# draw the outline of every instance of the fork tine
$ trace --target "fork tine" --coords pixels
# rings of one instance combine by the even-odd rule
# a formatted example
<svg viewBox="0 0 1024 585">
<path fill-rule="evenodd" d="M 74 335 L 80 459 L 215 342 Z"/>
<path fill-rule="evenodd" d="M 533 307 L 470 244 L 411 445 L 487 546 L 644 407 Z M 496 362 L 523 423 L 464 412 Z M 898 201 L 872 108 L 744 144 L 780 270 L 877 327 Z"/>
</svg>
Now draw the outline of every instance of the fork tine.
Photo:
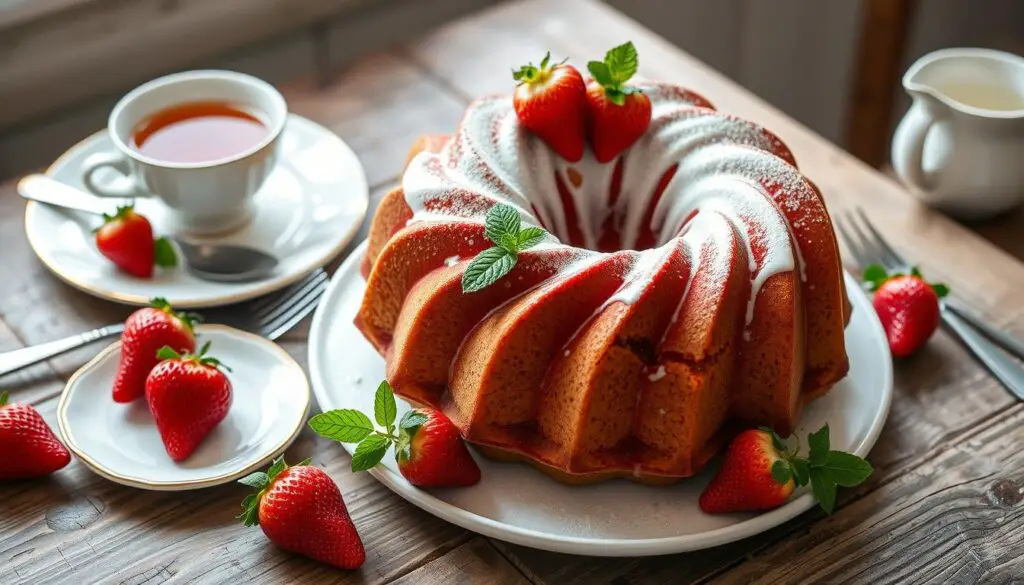
<svg viewBox="0 0 1024 585">
<path fill-rule="evenodd" d="M 899 255 L 891 246 L 888 242 L 874 226 L 862 208 L 857 208 L 857 212 L 861 218 L 865 226 L 870 232 L 878 243 L 885 257 L 888 257 L 890 262 L 898 267 L 905 267 L 907 263 L 904 258 Z"/>
<path fill-rule="evenodd" d="M 264 332 L 265 336 L 272 340 L 277 339 L 293 328 L 317 307 L 327 288 L 325 281 L 321 285 L 314 290 L 301 302 L 295 305 L 292 310 L 278 317 L 278 319 L 264 327 Z"/>
<path fill-rule="evenodd" d="M 267 327 L 268 325 L 277 321 L 294 307 L 300 303 L 310 294 L 322 288 L 327 279 L 326 273 L 317 276 L 287 298 L 282 300 L 278 305 L 269 308 L 259 315 L 257 315 L 257 320 L 261 323 L 261 327 Z"/>
<path fill-rule="evenodd" d="M 851 212 L 849 215 L 851 229 L 857 236 L 871 261 L 868 263 L 873 263 L 880 264 L 887 269 L 891 269 L 895 268 L 883 252 L 881 247 L 874 238 L 870 237 L 862 228 L 859 222 Z"/>
<path fill-rule="evenodd" d="M 872 259 L 867 254 L 861 245 L 859 241 L 854 238 L 846 226 L 851 221 L 845 213 L 837 214 L 835 224 L 841 237 L 852 254 L 856 263 L 862 267 L 872 263 Z"/>
<path fill-rule="evenodd" d="M 320 271 L 319 269 L 293 284 L 286 287 L 278 291 L 260 297 L 250 302 L 247 307 L 251 313 L 258 314 L 269 308 L 276 306 L 288 298 L 316 277 Z"/>
</svg>

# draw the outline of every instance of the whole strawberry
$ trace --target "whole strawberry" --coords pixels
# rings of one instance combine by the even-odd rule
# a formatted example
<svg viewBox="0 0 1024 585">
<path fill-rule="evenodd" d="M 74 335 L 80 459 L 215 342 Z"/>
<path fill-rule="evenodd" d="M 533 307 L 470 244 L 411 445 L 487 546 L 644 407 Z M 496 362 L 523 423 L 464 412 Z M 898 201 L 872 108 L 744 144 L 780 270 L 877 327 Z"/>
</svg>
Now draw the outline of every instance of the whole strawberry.
<svg viewBox="0 0 1024 585">
<path fill-rule="evenodd" d="M 321 436 L 341 442 L 358 444 L 352 459 L 352 470 L 357 472 L 371 469 L 379 463 L 393 443 L 399 471 L 410 483 L 422 487 L 454 487 L 475 485 L 481 479 L 480 471 L 453 423 L 437 409 L 423 408 L 406 412 L 396 430 L 397 407 L 391 386 L 385 379 L 376 391 L 374 411 L 376 422 L 385 428 L 383 432 L 376 430 L 369 418 L 360 411 L 352 409 L 333 410 L 316 415 L 309 422 L 310 427 Z"/>
<path fill-rule="evenodd" d="M 705 513 L 723 513 L 761 511 L 776 508 L 785 502 L 797 486 L 809 484 L 821 507 L 829 514 L 834 509 L 837 486 L 851 487 L 865 481 L 873 471 L 870 464 L 860 457 L 844 452 L 830 450 L 829 427 L 825 426 L 808 436 L 809 454 L 807 458 L 799 456 L 799 446 L 793 451 L 770 429 L 764 428 L 747 430 L 739 434 L 728 447 L 721 468 L 700 496 L 699 505 Z"/>
<path fill-rule="evenodd" d="M 70 460 L 70 454 L 36 410 L 27 404 L 8 404 L 8 393 L 0 393 L 0 452 L 2 459 L 0 466 L 0 480 L 33 478 L 50 474 L 66 466 Z"/>
<path fill-rule="evenodd" d="M 513 78 L 518 83 L 513 98 L 513 104 L 519 120 L 525 127 L 538 136 L 563 158 L 571 162 L 578 162 L 582 157 L 585 146 L 586 124 L 586 89 L 582 76 L 576 68 L 563 62 L 551 65 L 549 52 L 537 67 L 531 63 L 513 71 Z"/>
<path fill-rule="evenodd" d="M 186 460 L 209 433 L 225 418 L 232 403 L 232 385 L 221 368 L 228 369 L 215 358 L 206 354 L 211 343 L 207 342 L 197 354 L 179 354 L 169 346 L 162 348 L 158 355 L 163 360 L 152 371 L 146 380 L 145 391 L 147 402 L 167 452 L 174 461 L 178 462 Z"/>
<path fill-rule="evenodd" d="M 594 79 L 587 84 L 588 117 L 591 145 L 597 160 L 603 163 L 610 162 L 635 143 L 650 125 L 652 112 L 651 100 L 636 88 L 625 84 L 638 70 L 638 54 L 631 41 L 607 51 L 604 61 L 592 61 L 588 63 L 588 69 Z"/>
<path fill-rule="evenodd" d="M 132 206 L 118 207 L 114 215 L 104 215 L 104 224 L 96 231 L 95 239 L 98 250 L 122 270 L 137 277 L 146 278 L 152 277 L 155 265 L 174 267 L 177 261 L 173 248 L 165 238 L 154 240 L 152 227 L 148 219 L 134 211 Z"/>
<path fill-rule="evenodd" d="M 897 357 L 909 356 L 925 344 L 937 328 L 940 321 L 939 299 L 947 295 L 950 289 L 942 284 L 930 284 L 923 279 L 921 273 L 914 267 L 909 274 L 888 273 L 881 266 L 871 265 L 865 271 L 865 280 L 874 292 L 873 304 L 886 334 L 892 354 Z"/>
<path fill-rule="evenodd" d="M 194 351 L 196 347 L 194 324 L 199 319 L 197 315 L 186 313 L 175 312 L 167 301 L 161 298 L 153 298 L 150 307 L 140 309 L 132 313 L 125 322 L 125 329 L 121 337 L 121 353 L 113 389 L 113 400 L 122 403 L 130 402 L 144 395 L 146 378 L 160 360 L 157 356 L 158 351 L 165 345 L 180 353 L 189 353 Z"/>
<path fill-rule="evenodd" d="M 242 502 L 243 512 L 238 518 L 247 526 L 260 525 L 266 536 L 279 547 L 343 569 L 357 569 L 366 560 L 364 547 L 345 506 L 341 492 L 335 483 L 323 470 L 309 465 L 309 459 L 289 468 L 282 458 L 277 458 L 266 473 L 256 472 L 238 481 L 259 491 L 249 496 Z"/>
</svg>

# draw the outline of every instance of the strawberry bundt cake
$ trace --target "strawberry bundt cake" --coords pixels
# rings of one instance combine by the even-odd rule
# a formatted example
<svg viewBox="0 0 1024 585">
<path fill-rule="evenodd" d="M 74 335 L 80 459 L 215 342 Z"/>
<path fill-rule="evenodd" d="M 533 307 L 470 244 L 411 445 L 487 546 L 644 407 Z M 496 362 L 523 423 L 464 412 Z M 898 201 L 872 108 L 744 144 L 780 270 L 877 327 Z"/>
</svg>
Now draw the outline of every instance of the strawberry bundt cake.
<svg viewBox="0 0 1024 585">
<path fill-rule="evenodd" d="M 585 483 L 619 476 L 660 484 L 697 473 L 741 425 L 768 425 L 784 437 L 793 431 L 803 405 L 826 391 L 848 371 L 843 332 L 849 313 L 838 249 L 830 219 L 818 190 L 798 171 L 792 154 L 776 136 L 751 122 L 717 112 L 705 98 L 673 84 L 639 83 L 633 87 L 651 100 L 650 125 L 633 145 L 609 163 L 600 163 L 589 149 L 576 163 L 567 161 L 521 124 L 509 95 L 480 98 L 470 105 L 453 136 L 426 136 L 413 149 L 399 187 L 386 196 L 375 215 L 363 267 L 368 285 L 355 323 L 386 360 L 386 376 L 398 394 L 415 404 L 436 406 L 452 419 L 467 440 L 492 457 L 526 460 L 564 482 Z M 505 241 L 491 222 L 505 222 L 514 242 L 519 225 L 532 241 L 485 287 L 465 287 L 473 259 Z"/>
</svg>

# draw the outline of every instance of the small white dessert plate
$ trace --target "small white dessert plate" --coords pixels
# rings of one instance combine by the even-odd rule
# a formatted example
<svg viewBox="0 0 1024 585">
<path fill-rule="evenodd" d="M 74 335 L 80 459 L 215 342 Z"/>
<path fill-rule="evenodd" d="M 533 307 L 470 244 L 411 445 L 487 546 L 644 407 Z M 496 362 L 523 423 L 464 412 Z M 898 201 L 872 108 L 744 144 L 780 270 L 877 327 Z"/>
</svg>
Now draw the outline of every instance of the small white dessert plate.
<svg viewBox="0 0 1024 585">
<path fill-rule="evenodd" d="M 362 166 L 351 148 L 330 130 L 292 113 L 283 132 L 279 162 L 254 199 L 256 212 L 250 224 L 215 241 L 250 246 L 275 254 L 281 262 L 267 279 L 243 283 L 222 283 L 200 280 L 182 267 L 159 271 L 150 279 L 139 279 L 121 272 L 96 250 L 91 231 L 101 223 L 95 216 L 29 202 L 26 209 L 25 228 L 29 244 L 44 265 L 62 280 L 95 296 L 127 304 L 146 305 L 152 297 L 163 297 L 179 308 L 201 308 L 243 301 L 287 286 L 331 260 L 349 243 L 364 219 L 368 204 L 368 186 Z M 81 175 L 83 161 L 90 155 L 115 149 L 105 129 L 72 147 L 45 171 L 54 179 L 84 190 Z M 152 198 L 137 198 L 136 209 L 151 220 L 156 234 L 165 234 L 167 222 L 162 204 Z M 96 176 L 102 182 L 116 178 L 111 169 L 102 169 Z M 111 210 L 119 200 L 111 199 Z"/>
<path fill-rule="evenodd" d="M 301 366 L 281 348 L 267 339 L 222 325 L 203 325 L 196 328 L 200 343 L 211 342 L 210 352 L 232 369 L 227 375 L 233 387 L 233 401 L 227 416 L 206 438 L 187 460 L 177 464 L 168 457 L 144 398 L 129 404 L 114 403 L 110 394 L 120 355 L 120 341 L 109 346 L 74 374 L 67 383 L 58 405 L 58 425 L 65 444 L 79 459 L 99 475 L 118 483 L 143 489 L 176 491 L 203 488 L 230 482 L 264 466 L 288 447 L 304 427 L 310 405 L 309 385 Z"/>
<path fill-rule="evenodd" d="M 648 487 L 620 479 L 593 486 L 565 486 L 525 464 L 492 461 L 476 455 L 482 471 L 482 482 L 470 488 L 425 491 L 409 484 L 397 470 L 393 456 L 370 472 L 382 483 L 408 501 L 445 520 L 481 534 L 517 544 L 556 552 L 604 556 L 636 556 L 669 554 L 712 547 L 754 535 L 792 519 L 817 504 L 805 487 L 784 506 L 763 514 L 706 515 L 696 502 L 711 476 L 711 469 L 669 487 Z M 827 422 L 830 426 L 832 448 L 865 456 L 877 439 L 887 415 L 892 395 L 892 365 L 883 330 L 867 297 L 852 276 L 846 275 L 847 289 L 855 310 L 845 333 L 851 372 L 825 396 L 806 407 L 797 432 L 802 438 Z M 349 407 L 372 413 L 374 390 L 384 375 L 384 362 L 352 323 L 366 287 L 358 268 L 366 243 L 356 249 L 336 273 L 314 317 L 309 339 L 309 364 L 314 394 L 323 410 Z M 399 417 L 410 407 L 399 400 Z"/>
</svg>

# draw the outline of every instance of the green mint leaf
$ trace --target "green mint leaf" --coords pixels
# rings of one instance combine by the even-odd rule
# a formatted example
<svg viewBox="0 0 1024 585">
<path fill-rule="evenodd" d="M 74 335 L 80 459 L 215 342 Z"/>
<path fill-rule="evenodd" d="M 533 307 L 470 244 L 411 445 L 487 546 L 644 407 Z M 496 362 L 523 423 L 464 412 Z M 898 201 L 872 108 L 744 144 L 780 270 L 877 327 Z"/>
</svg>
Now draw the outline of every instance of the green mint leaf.
<svg viewBox="0 0 1024 585">
<path fill-rule="evenodd" d="M 495 247 L 483 251 L 474 258 L 467 267 L 462 278 L 462 289 L 464 293 L 476 292 L 492 284 L 505 275 L 516 265 L 517 257 L 503 248 Z"/>
<path fill-rule="evenodd" d="M 837 485 L 845 487 L 852 487 L 860 484 L 869 478 L 873 471 L 872 466 L 865 460 L 855 455 L 839 451 L 830 451 L 827 455 L 825 462 L 820 468 Z"/>
<path fill-rule="evenodd" d="M 930 285 L 933 290 L 938 297 L 942 298 L 948 295 L 950 291 L 949 287 L 947 285 L 939 283 L 935 283 Z"/>
<path fill-rule="evenodd" d="M 771 472 L 772 477 L 775 482 L 781 485 L 786 484 L 792 477 L 792 472 L 789 464 L 785 460 L 779 459 L 772 465 Z"/>
<path fill-rule="evenodd" d="M 271 466 L 266 473 L 267 475 L 268 482 L 272 481 L 282 472 L 288 467 L 283 456 L 279 456 L 276 460 L 274 460 Z"/>
<path fill-rule="evenodd" d="M 261 472 L 255 472 L 239 480 L 237 482 L 257 489 L 262 488 L 267 485 L 269 479 L 267 473 Z"/>
<path fill-rule="evenodd" d="M 808 436 L 808 442 L 810 450 L 809 457 L 810 467 L 820 467 L 825 461 L 830 450 L 829 426 L 826 423 L 819 431 L 812 433 Z"/>
<path fill-rule="evenodd" d="M 507 234 L 515 237 L 519 232 L 521 221 L 519 213 L 514 207 L 506 204 L 498 204 L 491 207 L 486 216 L 485 223 L 485 233 L 487 238 L 496 244 L 501 245 L 501 239 L 503 234 Z"/>
<path fill-rule="evenodd" d="M 813 493 L 819 504 L 826 513 L 831 514 L 834 509 L 836 497 L 836 483 L 828 476 L 827 472 L 820 468 L 810 468 L 810 480 Z"/>
<path fill-rule="evenodd" d="M 428 420 L 428 416 L 416 410 L 412 410 L 405 413 L 400 423 L 400 429 L 412 432 L 425 424 Z"/>
<path fill-rule="evenodd" d="M 871 264 L 865 268 L 863 275 L 863 279 L 868 286 L 869 291 L 876 291 L 889 277 L 887 271 L 881 266 L 877 264 Z"/>
<path fill-rule="evenodd" d="M 499 239 L 496 243 L 498 246 L 513 254 L 517 253 L 520 248 L 518 239 L 515 234 L 504 233 L 500 235 Z"/>
<path fill-rule="evenodd" d="M 638 54 L 632 42 L 627 42 L 608 51 L 605 56 L 605 61 L 611 73 L 613 84 L 618 88 L 636 74 L 638 67 Z"/>
<path fill-rule="evenodd" d="M 790 460 L 795 482 L 800 487 L 807 485 L 810 479 L 810 468 L 807 461 L 801 458 L 795 458 Z"/>
<path fill-rule="evenodd" d="M 391 439 L 385 436 L 376 434 L 367 437 L 357 445 L 356 449 L 352 457 L 352 464 L 351 468 L 353 472 L 357 472 L 369 470 L 375 466 L 382 460 L 388 449 L 391 443 Z"/>
<path fill-rule="evenodd" d="M 543 240 L 547 233 L 544 229 L 537 227 L 526 227 L 519 232 L 517 240 L 518 250 L 521 251 L 533 247 Z"/>
<path fill-rule="evenodd" d="M 176 267 L 178 262 L 177 255 L 173 246 L 169 240 L 163 236 L 154 240 L 155 264 L 160 267 L 165 268 L 171 268 Z"/>
<path fill-rule="evenodd" d="M 309 424 L 310 428 L 319 435 L 329 439 L 344 443 L 352 443 L 361 441 L 371 434 L 374 429 L 373 424 L 367 416 L 358 410 L 350 409 L 339 409 L 325 412 L 317 415 L 310 419 Z"/>
<path fill-rule="evenodd" d="M 376 391 L 374 403 L 374 413 L 376 421 L 378 424 L 388 429 L 389 434 L 393 432 L 394 424 L 397 417 L 397 408 L 393 390 L 387 380 L 383 380 L 378 387 Z"/>
<path fill-rule="evenodd" d="M 599 61 L 590 61 L 587 65 L 588 70 L 597 83 L 605 87 L 614 86 L 614 79 L 610 70 L 606 63 Z"/>
</svg>

